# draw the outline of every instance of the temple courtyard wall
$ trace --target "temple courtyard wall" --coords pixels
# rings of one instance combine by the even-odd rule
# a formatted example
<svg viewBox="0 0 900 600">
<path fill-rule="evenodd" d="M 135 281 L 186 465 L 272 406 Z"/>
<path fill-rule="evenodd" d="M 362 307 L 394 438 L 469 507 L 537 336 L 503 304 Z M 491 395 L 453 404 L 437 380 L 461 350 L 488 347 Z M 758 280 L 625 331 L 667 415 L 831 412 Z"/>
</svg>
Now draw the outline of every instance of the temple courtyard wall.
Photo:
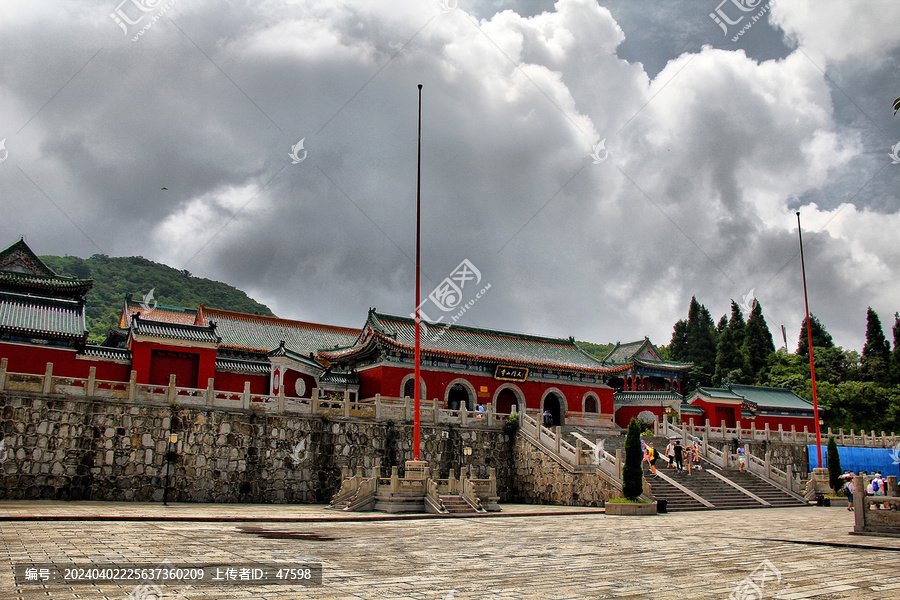
<svg viewBox="0 0 900 600">
<path fill-rule="evenodd" d="M 166 459 L 172 459 L 167 497 L 172 502 L 326 503 L 339 488 L 342 469 L 360 469 L 370 477 L 379 466 L 383 477 L 390 477 L 391 466 L 399 466 L 402 477 L 405 461 L 412 459 L 412 423 L 263 413 L 263 411 L 142 404 L 105 399 L 60 397 L 3 391 L 0 395 L 0 475 L 0 499 L 46 499 L 112 501 L 159 501 L 164 498 Z M 470 464 L 473 477 L 487 477 L 489 468 L 495 467 L 501 503 L 518 500 L 511 439 L 501 429 L 422 424 L 422 460 L 429 462 L 438 477 L 447 477 L 451 469 Z"/>
</svg>

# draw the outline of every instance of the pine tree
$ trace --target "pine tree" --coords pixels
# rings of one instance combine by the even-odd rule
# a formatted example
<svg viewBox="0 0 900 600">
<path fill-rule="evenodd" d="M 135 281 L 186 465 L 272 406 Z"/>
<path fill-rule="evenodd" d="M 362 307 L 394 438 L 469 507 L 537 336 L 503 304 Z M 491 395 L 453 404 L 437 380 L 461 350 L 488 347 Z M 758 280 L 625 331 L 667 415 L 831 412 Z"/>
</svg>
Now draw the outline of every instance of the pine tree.
<svg viewBox="0 0 900 600">
<path fill-rule="evenodd" d="M 743 315 L 738 304 L 732 300 L 731 307 L 731 316 L 729 320 L 729 327 L 732 331 L 734 342 L 738 347 L 742 347 L 745 338 L 746 326 Z M 756 305 L 756 301 L 754 301 L 754 306 Z"/>
<path fill-rule="evenodd" d="M 715 372 L 716 352 L 716 340 L 715 325 L 707 308 L 703 305 L 698 303 L 695 297 L 692 297 L 686 329 L 687 352 L 689 361 L 694 363 L 698 370 L 699 385 L 709 385 Z"/>
<path fill-rule="evenodd" d="M 686 330 L 687 324 L 685 320 L 680 320 L 674 325 L 673 336 L 669 346 L 670 357 L 675 361 L 688 362 L 687 355 L 687 349 Z"/>
<path fill-rule="evenodd" d="M 728 319 L 726 315 L 723 315 L 717 324 L 716 328 L 717 334 L 721 335 L 721 334 L 727 327 L 728 323 Z"/>
<path fill-rule="evenodd" d="M 819 347 L 830 348 L 834 347 L 833 339 L 815 315 L 810 314 L 810 329 L 812 333 L 812 344 L 814 348 Z M 804 318 L 802 321 L 800 334 L 798 342 L 797 354 L 808 357 L 809 353 L 809 346 L 807 336 L 807 322 Z"/>
<path fill-rule="evenodd" d="M 827 447 L 827 456 L 826 461 L 829 474 L 829 481 L 832 488 L 836 493 L 840 488 L 840 478 L 842 471 L 838 449 L 834 436 L 829 436 Z"/>
<path fill-rule="evenodd" d="M 861 361 L 861 368 L 864 379 L 882 385 L 888 384 L 890 380 L 889 372 L 890 356 L 890 347 L 884 335 L 880 319 L 875 311 L 869 306 L 867 314 L 866 342 L 863 349 Z"/>
<path fill-rule="evenodd" d="M 763 315 L 760 302 L 756 301 L 750 316 L 747 321 L 746 325 L 744 342 L 742 348 L 746 373 L 755 381 L 764 381 L 766 377 L 765 371 L 769 355 L 775 351 L 773 340 Z"/>
<path fill-rule="evenodd" d="M 640 437 L 642 427 L 637 419 L 632 419 L 628 428 L 624 448 L 625 455 L 622 476 L 622 492 L 625 499 L 636 500 L 643 492 L 643 479 L 642 462 L 643 456 Z"/>
</svg>

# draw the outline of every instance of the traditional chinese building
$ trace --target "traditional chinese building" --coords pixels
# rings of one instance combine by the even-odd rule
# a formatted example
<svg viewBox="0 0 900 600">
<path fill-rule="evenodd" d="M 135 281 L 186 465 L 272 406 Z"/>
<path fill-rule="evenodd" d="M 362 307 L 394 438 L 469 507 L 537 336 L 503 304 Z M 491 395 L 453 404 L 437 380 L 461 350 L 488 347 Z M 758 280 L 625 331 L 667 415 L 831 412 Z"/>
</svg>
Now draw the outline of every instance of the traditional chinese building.
<svg viewBox="0 0 900 600">
<path fill-rule="evenodd" d="M 604 357 L 603 363 L 612 367 L 628 366 L 620 375 L 609 380 L 609 385 L 618 391 L 665 391 L 672 390 L 681 394 L 681 385 L 684 374 L 693 368 L 693 363 L 686 363 L 664 360 L 656 347 L 646 337 L 642 340 L 623 344 L 619 343 Z"/>
<path fill-rule="evenodd" d="M 810 431 L 815 430 L 815 417 L 812 403 L 800 397 L 787 388 L 778 388 L 733 384 L 729 384 L 720 388 L 698 388 L 686 399 L 689 410 L 682 410 L 682 421 L 686 423 L 693 421 L 696 426 L 703 426 L 708 419 L 710 425 L 714 427 L 724 426 L 730 428 L 736 427 L 739 421 L 742 428 L 749 428 L 753 425 L 760 430 L 767 426 L 772 430 L 777 430 L 779 425 L 785 430 L 790 430 L 792 426 L 801 432 L 805 426 Z"/>
<path fill-rule="evenodd" d="M 581 349 L 572 338 L 562 339 L 456 325 L 429 323 L 421 331 L 421 397 L 436 400 L 449 409 L 466 408 L 471 411 L 489 402 L 499 414 L 525 409 L 549 412 L 554 424 L 566 424 L 568 415 L 589 419 L 591 425 L 611 427 L 614 410 L 612 389 L 603 382 L 605 378 L 627 370 L 626 366 L 608 367 Z M 354 343 L 343 348 L 319 351 L 318 357 L 344 371 L 354 371 L 359 375 L 361 397 L 371 397 L 377 394 L 394 397 L 412 397 L 414 393 L 415 320 L 411 318 L 382 314 L 371 308 L 361 332 Z"/>
</svg>

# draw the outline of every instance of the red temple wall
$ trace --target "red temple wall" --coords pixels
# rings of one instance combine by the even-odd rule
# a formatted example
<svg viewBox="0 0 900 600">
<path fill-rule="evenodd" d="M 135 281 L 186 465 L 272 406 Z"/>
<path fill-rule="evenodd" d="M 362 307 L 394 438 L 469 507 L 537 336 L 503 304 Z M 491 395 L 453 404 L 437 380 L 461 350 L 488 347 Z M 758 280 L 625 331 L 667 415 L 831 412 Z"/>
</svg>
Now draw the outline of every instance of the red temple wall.
<svg viewBox="0 0 900 600">
<path fill-rule="evenodd" d="M 137 383 L 146 384 L 150 382 L 151 370 L 151 354 L 153 350 L 168 352 L 178 352 L 198 355 L 197 388 L 206 388 L 209 377 L 215 377 L 215 367 L 216 349 L 168 345 L 151 342 L 137 341 L 132 344 L 132 367 L 137 373 Z"/>
<path fill-rule="evenodd" d="M 44 374 L 48 362 L 53 362 L 53 375 L 58 376 L 84 378 L 88 378 L 90 367 L 96 367 L 96 378 L 102 380 L 122 381 L 126 382 L 130 379 L 131 366 L 106 360 L 86 358 L 76 358 L 76 350 L 39 346 L 29 346 L 0 342 L 0 358 L 8 358 L 8 371 L 13 372 L 35 374 Z"/>
<path fill-rule="evenodd" d="M 456 372 L 436 371 L 421 369 L 421 376 L 425 383 L 425 395 L 428 402 L 435 398 L 443 403 L 447 393 L 448 386 L 455 380 L 464 379 L 474 388 L 478 404 L 491 403 L 498 389 L 508 383 L 520 388 L 525 398 L 527 408 L 539 410 L 542 397 L 548 389 L 555 388 L 564 395 L 568 411 L 582 412 L 582 397 L 590 391 L 599 398 L 599 413 L 612 414 L 614 405 L 613 389 L 604 387 L 586 387 L 570 385 L 563 382 L 526 381 L 521 383 L 495 380 L 492 376 L 465 371 Z M 378 394 L 389 397 L 402 397 L 402 385 L 404 378 L 413 373 L 413 367 L 396 367 L 383 365 L 358 372 L 361 384 L 360 397 L 365 398 L 372 397 Z M 482 385 L 488 389 L 484 394 L 481 390 Z"/>
</svg>

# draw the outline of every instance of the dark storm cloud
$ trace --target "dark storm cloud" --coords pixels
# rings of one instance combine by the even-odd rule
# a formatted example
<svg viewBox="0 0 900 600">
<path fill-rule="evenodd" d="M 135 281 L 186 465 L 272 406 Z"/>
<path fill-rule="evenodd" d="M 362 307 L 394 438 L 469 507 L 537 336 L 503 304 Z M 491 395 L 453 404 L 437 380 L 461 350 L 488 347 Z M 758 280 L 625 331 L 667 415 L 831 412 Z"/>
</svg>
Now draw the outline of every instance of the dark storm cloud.
<svg viewBox="0 0 900 600">
<path fill-rule="evenodd" d="M 886 232 L 899 218 L 891 196 L 898 170 L 883 167 L 900 121 L 877 111 L 882 96 L 889 95 L 898 42 L 887 14 L 873 8 L 859 16 L 871 30 L 862 40 L 841 7 L 798 2 L 776 9 L 732 43 L 709 17 L 716 3 L 610 1 L 605 9 L 592 0 L 447 2 L 367 1 L 240 6 L 178 0 L 134 42 L 109 16 L 119 7 L 136 19 L 135 4 L 95 2 L 3 8 L 0 33 L 11 58 L 0 65 L 1 131 L 11 155 L 0 166 L 5 218 L 0 233 L 10 242 L 23 232 L 38 253 L 141 255 L 241 287 L 285 317 L 359 326 L 369 306 L 404 315 L 414 310 L 416 84 L 423 83 L 423 297 L 466 258 L 492 287 L 462 318 L 469 324 L 605 341 L 651 338 L 664 345 L 694 294 L 718 316 L 754 289 L 773 330 L 785 322 L 790 340 L 799 326 L 795 210 L 802 207 L 810 236 L 811 297 L 822 298 L 815 311 L 840 343 L 858 347 L 864 330 L 858 317 L 870 303 L 886 315 L 897 309 L 896 264 Z M 836 54 L 827 39 L 854 39 Z M 305 159 L 291 165 L 292 147 Z"/>
</svg>

